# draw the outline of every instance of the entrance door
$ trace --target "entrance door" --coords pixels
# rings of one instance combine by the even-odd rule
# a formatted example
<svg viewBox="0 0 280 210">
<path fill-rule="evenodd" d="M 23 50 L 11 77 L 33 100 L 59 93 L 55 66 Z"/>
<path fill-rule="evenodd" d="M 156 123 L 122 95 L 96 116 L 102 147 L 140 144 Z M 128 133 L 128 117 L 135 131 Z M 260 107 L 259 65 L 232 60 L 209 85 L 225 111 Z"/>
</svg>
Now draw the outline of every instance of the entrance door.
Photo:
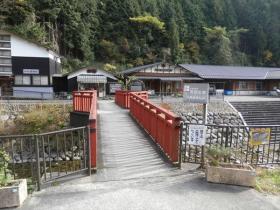
<svg viewBox="0 0 280 210">
<path fill-rule="evenodd" d="M 97 96 L 100 97 L 105 97 L 106 95 L 106 88 L 104 83 L 100 84 L 102 83 L 79 83 L 79 88 L 77 89 L 82 90 L 97 90 Z"/>
</svg>

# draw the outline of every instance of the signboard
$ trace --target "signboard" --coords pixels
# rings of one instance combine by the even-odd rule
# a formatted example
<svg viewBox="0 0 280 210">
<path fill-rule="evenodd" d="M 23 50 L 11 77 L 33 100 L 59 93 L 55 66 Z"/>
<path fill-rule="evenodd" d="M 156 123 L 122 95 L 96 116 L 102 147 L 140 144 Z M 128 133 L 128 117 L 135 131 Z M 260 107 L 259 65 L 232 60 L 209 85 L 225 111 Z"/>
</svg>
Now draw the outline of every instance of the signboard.
<svg viewBox="0 0 280 210">
<path fill-rule="evenodd" d="M 188 144 L 192 145 L 203 146 L 206 144 L 206 126 L 202 125 L 189 125 L 189 139 Z"/>
<path fill-rule="evenodd" d="M 131 91 L 136 91 L 134 92 L 142 91 L 142 86 L 133 86 L 133 84 L 130 88 Z"/>
<path fill-rule="evenodd" d="M 270 140 L 271 130 L 270 128 L 250 128 L 250 143 L 252 146 L 256 146 L 264 144 L 268 144 Z"/>
<path fill-rule="evenodd" d="M 184 86 L 184 94 L 183 92 L 184 101 L 188 103 L 197 103 L 208 104 L 209 100 L 209 84 L 207 83 L 186 83 Z"/>
<path fill-rule="evenodd" d="M 171 72 L 174 70 L 170 68 L 158 68 L 156 69 L 155 70 L 155 71 L 162 72 Z"/>
<path fill-rule="evenodd" d="M 110 83 L 109 88 L 110 86 L 110 93 L 114 93 L 119 90 L 122 90 L 122 85 L 118 83 Z"/>
<path fill-rule="evenodd" d="M 23 74 L 37 74 L 35 75 L 39 74 L 39 69 L 23 69 Z"/>
<path fill-rule="evenodd" d="M 142 91 L 143 86 L 141 81 L 137 80 L 135 81 L 133 81 L 130 87 L 131 92 L 132 91 L 137 91 L 135 92 L 139 91 Z"/>
</svg>

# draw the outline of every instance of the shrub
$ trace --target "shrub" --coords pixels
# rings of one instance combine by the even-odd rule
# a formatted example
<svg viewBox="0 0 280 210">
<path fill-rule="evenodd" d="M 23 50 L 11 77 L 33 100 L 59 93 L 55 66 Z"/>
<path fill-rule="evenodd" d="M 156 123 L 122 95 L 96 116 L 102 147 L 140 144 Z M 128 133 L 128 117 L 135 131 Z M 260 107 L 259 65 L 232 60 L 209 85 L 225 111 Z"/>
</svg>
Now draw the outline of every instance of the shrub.
<svg viewBox="0 0 280 210">
<path fill-rule="evenodd" d="M 11 121 L 4 127 L 1 129 L 0 127 L 0 135 L 4 135 L 19 134 L 19 135 L 26 134 L 31 134 L 44 132 L 48 132 L 62 129 L 68 127 L 69 123 L 69 114 L 71 107 L 69 106 L 64 107 L 60 105 L 45 105 L 40 108 L 38 108 L 31 110 L 27 110 L 23 113 L 18 113 L 15 119 Z"/>
<path fill-rule="evenodd" d="M 224 162 L 224 160 L 230 158 L 230 157 L 232 153 L 231 148 L 221 147 L 223 146 L 217 145 L 212 147 L 211 147 L 207 149 L 207 158 L 210 165 L 215 166 L 219 166 L 221 162 Z"/>
<path fill-rule="evenodd" d="M 8 169 L 8 164 L 10 159 L 8 154 L 2 149 L 0 149 L 0 187 L 7 186 L 7 185 L 11 179 L 12 179 Z"/>
</svg>

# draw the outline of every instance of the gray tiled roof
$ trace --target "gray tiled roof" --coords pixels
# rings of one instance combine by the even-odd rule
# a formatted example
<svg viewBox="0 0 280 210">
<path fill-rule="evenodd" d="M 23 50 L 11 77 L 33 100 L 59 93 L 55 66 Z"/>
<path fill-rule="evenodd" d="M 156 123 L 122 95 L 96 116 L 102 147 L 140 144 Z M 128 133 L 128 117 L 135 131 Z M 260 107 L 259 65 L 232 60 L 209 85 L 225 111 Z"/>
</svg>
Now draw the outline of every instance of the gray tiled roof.
<svg viewBox="0 0 280 210">
<path fill-rule="evenodd" d="M 266 79 L 280 79 L 280 70 L 278 71 L 272 71 L 268 72 Z"/>
<path fill-rule="evenodd" d="M 163 77 L 158 77 L 154 76 L 156 77 L 148 76 L 137 76 L 138 79 L 143 80 L 152 80 L 156 79 L 164 81 L 175 81 L 190 80 L 195 80 L 199 81 L 200 80 L 204 80 L 198 77 L 173 77 L 169 76 Z"/>
<path fill-rule="evenodd" d="M 272 79 L 280 79 L 280 68 L 257 67 L 252 67 L 230 66 L 225 66 L 205 65 L 183 64 L 179 65 L 183 68 L 192 72 L 204 79 L 253 79 L 257 80 Z"/>
</svg>

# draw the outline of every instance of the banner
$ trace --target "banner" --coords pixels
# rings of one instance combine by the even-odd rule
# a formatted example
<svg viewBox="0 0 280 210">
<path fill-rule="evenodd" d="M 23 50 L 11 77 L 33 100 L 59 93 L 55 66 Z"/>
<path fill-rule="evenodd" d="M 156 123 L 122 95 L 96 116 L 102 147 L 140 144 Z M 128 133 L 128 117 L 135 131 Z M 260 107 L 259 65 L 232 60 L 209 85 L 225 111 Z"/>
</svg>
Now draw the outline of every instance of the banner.
<svg viewBox="0 0 280 210">
<path fill-rule="evenodd" d="M 269 128 L 250 128 L 250 143 L 252 146 L 256 146 L 264 144 L 269 144 L 271 132 L 271 129 Z"/>
</svg>

